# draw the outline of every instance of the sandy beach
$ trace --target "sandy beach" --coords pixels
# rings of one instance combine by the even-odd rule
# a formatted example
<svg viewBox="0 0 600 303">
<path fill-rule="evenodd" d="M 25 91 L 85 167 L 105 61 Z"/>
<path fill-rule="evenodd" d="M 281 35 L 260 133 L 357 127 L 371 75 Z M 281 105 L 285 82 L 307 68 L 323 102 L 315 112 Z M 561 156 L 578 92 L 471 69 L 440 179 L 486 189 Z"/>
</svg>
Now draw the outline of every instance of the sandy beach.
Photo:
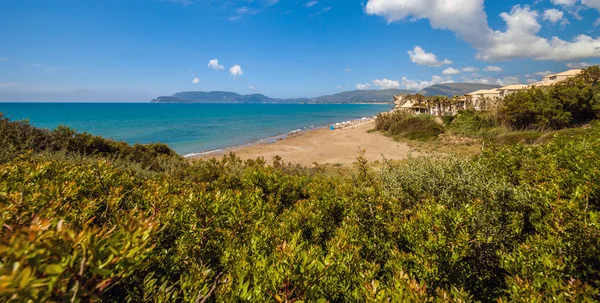
<svg viewBox="0 0 600 303">
<path fill-rule="evenodd" d="M 270 161 L 278 154 L 284 161 L 309 166 L 315 163 L 321 164 L 340 164 L 345 165 L 354 163 L 361 149 L 366 151 L 365 156 L 369 162 L 382 161 L 384 157 L 389 160 L 399 160 L 406 159 L 411 151 L 411 147 L 375 132 L 370 133 L 367 131 L 374 128 L 374 122 L 369 122 L 357 126 L 340 130 L 318 129 L 302 132 L 272 143 L 261 143 L 228 149 L 196 157 L 194 159 L 220 158 L 225 154 L 233 152 L 242 159 L 254 159 L 260 157 Z"/>
</svg>

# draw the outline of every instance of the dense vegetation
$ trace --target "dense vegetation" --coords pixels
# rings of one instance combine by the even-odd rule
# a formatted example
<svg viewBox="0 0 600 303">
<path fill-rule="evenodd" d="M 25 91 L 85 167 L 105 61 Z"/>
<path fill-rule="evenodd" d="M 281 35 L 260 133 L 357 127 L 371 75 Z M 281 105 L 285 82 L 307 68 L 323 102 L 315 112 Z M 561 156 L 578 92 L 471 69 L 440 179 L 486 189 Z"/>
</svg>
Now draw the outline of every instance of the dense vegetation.
<svg viewBox="0 0 600 303">
<path fill-rule="evenodd" d="M 600 115 L 600 67 L 593 66 L 587 68 L 578 76 L 548 87 L 534 88 L 509 95 L 502 101 L 499 110 L 499 119 L 507 126 L 518 129 L 530 128 L 563 128 L 595 119 Z"/>
<path fill-rule="evenodd" d="M 503 144 L 517 142 L 533 143 L 553 133 L 552 131 L 583 125 L 600 117 L 600 67 L 593 66 L 587 68 L 578 76 L 548 87 L 539 88 L 535 87 L 512 94 L 499 101 L 487 103 L 497 103 L 497 108 L 493 107 L 486 111 L 476 111 L 472 109 L 460 110 L 456 116 L 447 115 L 437 118 L 426 114 L 414 115 L 402 111 L 380 114 L 376 122 L 376 129 L 396 139 L 404 138 L 426 140 L 434 139 L 442 133 L 458 136 L 483 139 L 495 143 Z M 438 112 L 443 113 L 460 101 L 459 98 L 448 98 L 441 96 L 428 97 L 420 95 L 412 95 L 413 100 L 424 109 L 438 109 Z"/>
<path fill-rule="evenodd" d="M 546 145 L 535 147 L 517 145 L 490 149 L 471 159 L 455 157 L 412 159 L 401 165 L 388 164 L 379 172 L 372 172 L 361 157 L 351 175 L 338 175 L 285 164 L 278 159 L 269 167 L 261 159 L 243 162 L 231 154 L 220 161 L 185 162 L 162 145 L 133 147 L 61 128 L 51 132 L 34 128 L 25 123 L 2 120 L 0 174 L 0 302 L 92 301 L 117 302 L 232 302 L 400 302 L 509 301 L 532 302 L 553 301 L 590 302 L 600 300 L 600 126 L 595 125 L 571 138 L 554 138 Z"/>
<path fill-rule="evenodd" d="M 441 134 L 444 130 L 443 126 L 436 122 L 434 117 L 429 115 L 413 115 L 409 113 L 401 112 L 396 112 L 392 114 L 379 114 L 375 122 L 376 124 L 376 129 L 385 132 L 385 134 L 391 136 L 396 139 L 406 138 L 411 140 L 416 139 L 424 140 L 433 138 Z"/>
</svg>

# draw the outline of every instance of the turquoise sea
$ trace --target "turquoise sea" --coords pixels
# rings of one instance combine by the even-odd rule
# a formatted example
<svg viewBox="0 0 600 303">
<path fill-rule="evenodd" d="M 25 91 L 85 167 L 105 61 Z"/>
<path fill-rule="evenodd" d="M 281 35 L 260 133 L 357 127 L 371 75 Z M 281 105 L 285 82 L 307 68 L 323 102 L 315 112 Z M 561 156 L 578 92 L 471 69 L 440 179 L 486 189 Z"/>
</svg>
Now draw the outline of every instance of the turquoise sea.
<svg viewBox="0 0 600 303">
<path fill-rule="evenodd" d="M 369 104 L 327 105 L 299 104 L 162 104 L 140 103 L 0 103 L 0 112 L 12 120 L 28 120 L 34 126 L 52 129 L 59 125 L 65 125 L 80 131 L 130 143 L 148 143 L 161 142 L 167 144 L 181 155 L 186 155 L 241 145 L 286 134 L 293 130 L 326 126 L 333 123 L 371 116 L 391 109 L 393 105 Z"/>
</svg>

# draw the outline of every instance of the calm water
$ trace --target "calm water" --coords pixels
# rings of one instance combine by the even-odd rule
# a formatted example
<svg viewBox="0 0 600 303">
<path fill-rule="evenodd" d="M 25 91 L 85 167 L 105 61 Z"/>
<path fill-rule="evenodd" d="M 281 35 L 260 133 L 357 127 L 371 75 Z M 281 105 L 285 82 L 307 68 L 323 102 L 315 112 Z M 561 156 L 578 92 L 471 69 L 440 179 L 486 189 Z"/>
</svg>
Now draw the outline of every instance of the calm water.
<svg viewBox="0 0 600 303">
<path fill-rule="evenodd" d="M 380 112 L 389 111 L 393 105 L 329 105 L 269 104 L 181 104 L 89 103 L 0 103 L 0 111 L 7 117 L 14 120 L 28 119 L 31 124 L 40 127 L 52 129 L 59 125 L 65 125 L 80 131 L 130 143 L 147 143 L 160 142 L 165 143 L 182 155 L 213 150 L 249 143 L 258 140 L 284 134 L 290 131 L 312 126 L 316 127 L 357 118 L 372 116 Z"/>
</svg>

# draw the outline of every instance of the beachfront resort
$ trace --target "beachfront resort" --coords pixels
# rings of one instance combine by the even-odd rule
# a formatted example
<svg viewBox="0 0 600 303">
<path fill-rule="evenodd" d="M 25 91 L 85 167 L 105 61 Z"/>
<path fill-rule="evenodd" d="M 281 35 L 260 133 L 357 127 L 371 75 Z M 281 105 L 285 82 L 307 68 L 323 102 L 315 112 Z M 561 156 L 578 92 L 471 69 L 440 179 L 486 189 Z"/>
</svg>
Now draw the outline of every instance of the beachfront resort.
<svg viewBox="0 0 600 303">
<path fill-rule="evenodd" d="M 583 69 L 572 69 L 570 70 L 545 76 L 542 81 L 529 84 L 512 84 L 498 88 L 479 90 L 468 93 L 462 96 L 456 96 L 452 98 L 440 97 L 427 97 L 420 95 L 398 95 L 394 96 L 394 102 L 396 105 L 393 111 L 403 111 L 418 114 L 430 114 L 436 116 L 456 115 L 461 110 L 472 109 L 478 111 L 491 110 L 497 107 L 498 103 L 508 95 L 521 91 L 533 88 L 547 88 L 571 78 L 574 78 L 582 73 Z"/>
</svg>

